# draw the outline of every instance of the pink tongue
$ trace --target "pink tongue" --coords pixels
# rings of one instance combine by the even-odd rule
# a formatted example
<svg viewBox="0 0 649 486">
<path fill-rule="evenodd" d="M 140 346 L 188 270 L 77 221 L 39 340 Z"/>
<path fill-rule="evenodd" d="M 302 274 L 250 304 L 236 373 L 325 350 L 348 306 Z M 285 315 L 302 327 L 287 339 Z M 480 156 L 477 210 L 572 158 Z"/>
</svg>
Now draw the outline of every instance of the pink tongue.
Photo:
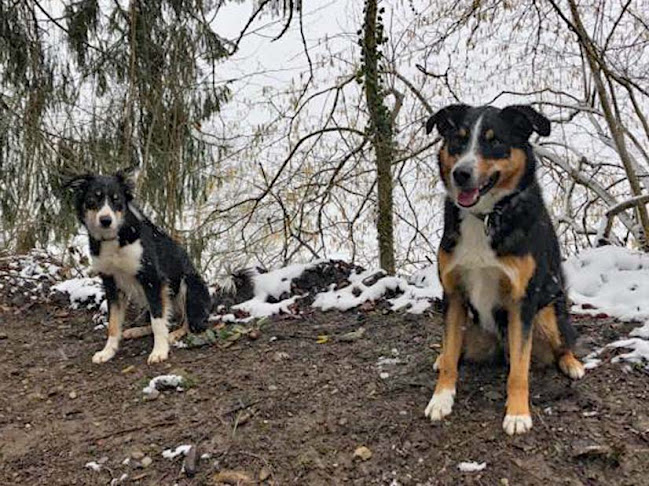
<svg viewBox="0 0 649 486">
<path fill-rule="evenodd" d="M 479 191 L 477 188 L 467 191 L 463 191 L 458 194 L 457 199 L 458 203 L 463 206 L 470 206 L 474 204 L 477 200 L 479 196 Z"/>
</svg>

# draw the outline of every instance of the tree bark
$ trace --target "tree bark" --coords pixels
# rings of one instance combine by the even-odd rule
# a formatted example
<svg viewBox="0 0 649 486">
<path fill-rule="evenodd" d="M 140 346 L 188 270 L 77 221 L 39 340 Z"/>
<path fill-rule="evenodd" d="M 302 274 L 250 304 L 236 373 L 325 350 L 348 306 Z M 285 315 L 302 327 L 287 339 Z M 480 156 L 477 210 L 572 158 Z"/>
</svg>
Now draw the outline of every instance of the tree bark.
<svg viewBox="0 0 649 486">
<path fill-rule="evenodd" d="M 618 153 L 625 170 L 633 196 L 642 196 L 642 189 L 633 162 L 627 149 L 623 126 L 608 95 L 602 74 L 607 75 L 604 64 L 604 60 L 598 53 L 582 22 L 575 0 L 569 0 L 570 11 L 573 21 L 572 27 L 578 37 L 579 44 L 582 48 L 590 69 L 600 101 L 606 122 L 610 131 Z M 642 203 L 636 206 L 638 219 L 642 229 L 639 245 L 645 252 L 649 251 L 649 215 L 646 208 Z M 558 10 L 557 6 L 553 3 L 554 8 Z"/>
<path fill-rule="evenodd" d="M 391 168 L 394 157 L 394 146 L 392 132 L 392 121 L 387 108 L 383 102 L 383 92 L 378 68 L 379 60 L 379 47 L 383 34 L 377 23 L 378 11 L 377 0 L 367 0 L 365 7 L 364 32 L 362 44 L 364 67 L 364 79 L 366 100 L 370 117 L 371 140 L 375 152 L 377 173 L 378 207 L 377 227 L 379 248 L 380 266 L 389 274 L 395 274 L 393 218 L 393 181 Z"/>
</svg>

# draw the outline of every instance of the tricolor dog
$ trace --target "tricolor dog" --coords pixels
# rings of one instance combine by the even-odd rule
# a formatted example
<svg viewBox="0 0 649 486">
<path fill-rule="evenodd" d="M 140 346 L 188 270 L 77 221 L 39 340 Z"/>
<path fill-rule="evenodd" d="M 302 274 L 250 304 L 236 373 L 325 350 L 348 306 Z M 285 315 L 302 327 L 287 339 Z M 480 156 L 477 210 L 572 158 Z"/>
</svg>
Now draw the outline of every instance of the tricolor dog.
<svg viewBox="0 0 649 486">
<path fill-rule="evenodd" d="M 532 426 L 529 403 L 529 372 L 531 356 L 551 356 L 562 372 L 574 380 L 584 376 L 584 369 L 572 351 L 576 335 L 569 318 L 559 245 L 535 175 L 536 160 L 528 139 L 534 132 L 547 137 L 550 133 L 550 121 L 530 106 L 518 105 L 500 109 L 459 104 L 446 107 L 430 117 L 425 128 L 429 134 L 436 126 L 444 141 L 438 156 L 440 175 L 447 192 L 444 211 L 444 229 L 438 255 L 439 278 L 442 282 L 445 326 L 442 351 L 436 363 L 439 374 L 434 393 L 424 413 L 432 420 L 438 421 L 451 413 L 456 392 L 458 362 L 462 353 L 469 359 L 483 358 L 485 349 L 493 353 L 506 348 L 509 362 L 506 409 L 503 427 L 508 435 L 528 432 Z"/>
<path fill-rule="evenodd" d="M 161 362 L 168 358 L 170 341 L 181 336 L 189 330 L 197 332 L 205 329 L 211 306 L 210 295 L 206 285 L 196 270 L 186 252 L 164 232 L 143 215 L 133 202 L 133 182 L 130 174 L 119 172 L 113 176 L 85 175 L 73 178 L 66 185 L 74 191 L 74 201 L 78 218 L 88 231 L 93 270 L 101 276 L 108 304 L 108 337 L 105 347 L 93 355 L 93 363 L 103 363 L 114 357 L 119 345 L 127 303 L 131 300 L 149 310 L 151 327 L 127 329 L 122 337 L 138 337 L 153 332 L 154 346 L 148 360 L 149 364 Z M 173 313 L 182 326 L 170 335 L 168 330 L 169 320 Z"/>
</svg>

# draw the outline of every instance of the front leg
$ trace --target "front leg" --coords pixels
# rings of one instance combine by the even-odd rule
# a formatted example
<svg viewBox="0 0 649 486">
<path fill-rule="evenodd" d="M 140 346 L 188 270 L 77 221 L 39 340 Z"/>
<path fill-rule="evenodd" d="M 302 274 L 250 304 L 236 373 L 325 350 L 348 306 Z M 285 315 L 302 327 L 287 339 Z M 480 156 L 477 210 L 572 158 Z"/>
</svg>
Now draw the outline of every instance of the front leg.
<svg viewBox="0 0 649 486">
<path fill-rule="evenodd" d="M 169 287 L 156 276 L 145 274 L 138 277 L 145 292 L 149 308 L 151 320 L 151 327 L 154 338 L 154 346 L 147 363 L 152 364 L 164 361 L 167 359 L 169 351 L 169 343 L 168 316 L 170 311 L 169 294 Z"/>
<path fill-rule="evenodd" d="M 113 358 L 118 349 L 125 314 L 126 304 L 123 297 L 119 292 L 113 277 L 107 276 L 102 276 L 103 285 L 108 303 L 108 338 L 103 350 L 95 353 L 92 359 L 93 363 L 100 364 L 108 361 Z"/>
<path fill-rule="evenodd" d="M 444 296 L 448 303 L 445 310 L 445 327 L 443 340 L 442 351 L 436 363 L 439 374 L 434 393 L 424 412 L 432 421 L 438 421 L 451 413 L 454 402 L 458 372 L 458 364 L 461 352 L 464 328 L 467 315 L 467 309 L 458 293 Z"/>
<path fill-rule="evenodd" d="M 527 433 L 532 427 L 532 420 L 529 405 L 529 373 L 532 345 L 532 328 L 531 323 L 523 322 L 520 304 L 514 304 L 508 311 L 508 331 L 509 364 L 510 368 L 507 385 L 507 394 L 506 413 L 503 423 L 503 428 L 508 435 Z"/>
</svg>

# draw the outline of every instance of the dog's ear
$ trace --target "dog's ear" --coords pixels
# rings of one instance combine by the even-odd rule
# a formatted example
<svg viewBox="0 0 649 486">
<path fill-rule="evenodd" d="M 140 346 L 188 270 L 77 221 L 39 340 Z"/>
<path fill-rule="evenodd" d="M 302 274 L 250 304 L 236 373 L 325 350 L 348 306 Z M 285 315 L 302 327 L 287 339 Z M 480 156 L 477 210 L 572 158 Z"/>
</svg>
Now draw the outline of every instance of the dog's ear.
<svg viewBox="0 0 649 486">
<path fill-rule="evenodd" d="M 136 165 L 134 165 L 124 169 L 120 169 L 115 175 L 115 176 L 126 189 L 126 196 L 129 201 L 133 199 L 136 185 L 137 178 L 139 173 L 139 167 Z"/>
<path fill-rule="evenodd" d="M 84 191 L 93 176 L 86 174 L 72 177 L 65 181 L 62 185 L 62 189 L 66 191 L 70 191 L 74 193 L 80 193 Z"/>
<path fill-rule="evenodd" d="M 428 119 L 426 125 L 426 133 L 430 134 L 435 126 L 437 126 L 439 133 L 443 135 L 453 128 L 457 128 L 460 124 L 470 106 L 465 104 L 452 104 L 440 110 Z"/>
<path fill-rule="evenodd" d="M 514 127 L 527 140 L 532 133 L 535 132 L 542 136 L 549 136 L 551 132 L 550 120 L 529 105 L 512 105 L 506 107 L 501 111 L 500 116 Z"/>
</svg>

